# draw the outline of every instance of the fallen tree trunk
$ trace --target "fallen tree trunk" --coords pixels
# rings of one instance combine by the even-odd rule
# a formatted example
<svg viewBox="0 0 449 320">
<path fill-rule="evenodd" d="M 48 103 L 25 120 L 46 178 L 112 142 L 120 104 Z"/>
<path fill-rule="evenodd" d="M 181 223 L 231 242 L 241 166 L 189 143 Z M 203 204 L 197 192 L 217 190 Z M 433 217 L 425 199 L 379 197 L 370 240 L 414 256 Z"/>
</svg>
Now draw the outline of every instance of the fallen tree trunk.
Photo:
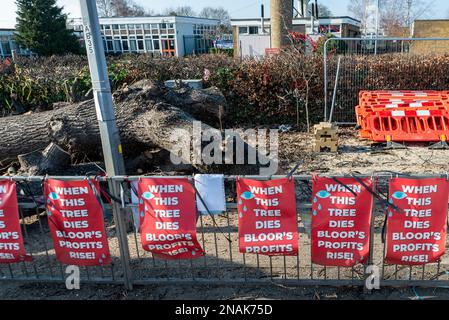
<svg viewBox="0 0 449 320">
<path fill-rule="evenodd" d="M 51 111 L 0 118 L 0 160 L 17 157 L 19 155 L 42 150 L 53 142 L 73 155 L 79 152 L 94 155 L 101 151 L 100 138 L 93 99 L 76 104 L 65 104 Z M 167 145 L 165 141 L 151 141 L 152 132 L 145 132 L 145 126 L 157 123 L 161 123 L 161 127 L 156 129 L 161 132 L 157 134 L 164 140 L 164 134 L 177 126 L 190 125 L 195 119 L 185 112 L 178 109 L 180 107 L 188 111 L 190 105 L 179 105 L 177 108 L 164 102 L 164 95 L 167 89 L 155 84 L 142 88 L 125 91 L 119 91 L 114 94 L 115 100 L 117 123 L 120 130 L 122 143 L 128 153 L 132 153 L 133 149 L 142 145 L 159 146 Z M 219 113 L 216 109 L 221 107 L 209 105 L 209 118 L 217 117 Z M 196 90 L 191 90 L 190 95 L 197 95 Z"/>
<path fill-rule="evenodd" d="M 180 156 L 184 163 L 190 163 L 199 170 L 208 172 L 213 171 L 212 165 L 201 163 L 192 163 L 194 149 L 180 155 L 180 142 L 173 137 L 193 136 L 193 124 L 197 119 L 185 111 L 200 112 L 209 118 L 220 118 L 223 113 L 223 105 L 214 103 L 223 100 L 222 95 L 214 91 L 200 91 L 190 90 L 179 93 L 170 92 L 158 84 L 147 84 L 141 88 L 131 87 L 114 93 L 117 124 L 119 129 L 124 155 L 130 158 L 136 157 L 149 148 L 158 147 Z M 41 163 L 47 168 L 49 162 L 40 158 L 41 152 L 51 144 L 55 144 L 70 154 L 72 158 L 102 159 L 100 136 L 93 99 L 77 104 L 67 104 L 50 111 L 38 113 L 0 118 L 0 161 L 7 159 L 14 159 L 21 154 L 22 159 L 26 158 L 25 154 L 31 154 L 35 162 L 31 166 Z M 234 172 L 251 174 L 255 173 L 258 167 L 254 165 L 232 166 Z M 222 133 L 203 122 L 199 124 L 202 131 L 209 130 L 218 136 Z M 34 168 L 33 171 L 42 172 L 42 168 Z M 182 104 L 181 96 L 185 97 L 186 104 Z M 222 165 L 217 171 L 224 171 Z M 166 101 L 176 103 L 176 107 Z M 245 144 L 246 149 L 253 148 Z M 204 102 L 200 108 L 200 101 Z"/>
</svg>

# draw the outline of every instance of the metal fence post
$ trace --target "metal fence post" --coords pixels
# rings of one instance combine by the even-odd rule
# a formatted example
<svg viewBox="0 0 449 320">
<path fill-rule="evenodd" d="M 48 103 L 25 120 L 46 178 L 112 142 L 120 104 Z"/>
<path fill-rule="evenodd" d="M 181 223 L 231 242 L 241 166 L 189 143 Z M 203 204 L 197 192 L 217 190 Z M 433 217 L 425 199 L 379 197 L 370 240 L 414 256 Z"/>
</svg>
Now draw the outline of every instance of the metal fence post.
<svg viewBox="0 0 449 320">
<path fill-rule="evenodd" d="M 133 278 L 131 269 L 130 264 L 130 256 L 129 251 L 127 229 L 127 225 L 125 220 L 125 216 L 121 210 L 121 206 L 117 201 L 112 201 L 112 207 L 113 217 L 115 222 L 116 228 L 117 238 L 119 242 L 120 256 L 123 272 L 124 280 L 124 284 L 127 289 L 132 290 L 133 286 Z M 112 194 L 117 196 L 120 192 L 120 187 L 119 182 L 113 179 L 109 179 L 108 184 Z"/>
<path fill-rule="evenodd" d="M 338 57 L 337 69 L 335 79 L 333 95 L 332 99 L 331 108 L 329 116 L 329 123 L 332 123 L 332 119 L 334 110 L 337 92 L 339 76 L 340 74 L 340 70 L 341 56 Z"/>
<path fill-rule="evenodd" d="M 327 85 L 328 87 L 327 80 L 327 45 L 330 39 L 328 39 L 324 44 L 324 86 L 324 120 L 326 123 L 327 119 Z"/>
<path fill-rule="evenodd" d="M 374 261 L 374 249 L 375 225 L 374 227 L 375 221 L 375 213 L 374 198 L 373 200 L 371 213 L 370 226 L 370 233 L 369 252 L 369 256 L 367 262 L 364 267 L 364 293 L 370 293 L 373 291 L 369 289 L 368 289 L 366 285 L 368 284 L 366 282 L 368 277 L 369 276 L 366 271 L 366 267 L 370 265 L 373 265 Z M 376 177 L 372 176 L 373 182 L 374 183 L 373 187 L 373 191 L 377 193 L 378 191 L 378 177 Z"/>
</svg>

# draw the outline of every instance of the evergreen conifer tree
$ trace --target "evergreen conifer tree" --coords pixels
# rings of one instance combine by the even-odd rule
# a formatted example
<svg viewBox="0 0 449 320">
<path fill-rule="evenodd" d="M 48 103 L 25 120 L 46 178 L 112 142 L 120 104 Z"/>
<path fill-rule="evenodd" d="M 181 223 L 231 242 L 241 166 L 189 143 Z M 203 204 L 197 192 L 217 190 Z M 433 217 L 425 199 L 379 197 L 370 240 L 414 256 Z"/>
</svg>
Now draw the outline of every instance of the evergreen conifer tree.
<svg viewBox="0 0 449 320">
<path fill-rule="evenodd" d="M 80 53 L 80 46 L 77 37 L 73 34 L 72 30 L 67 29 L 66 24 L 67 16 L 62 13 L 62 7 L 58 7 L 55 0 L 16 0 L 17 10 L 16 28 L 17 32 L 14 39 L 21 47 L 30 49 L 34 53 L 45 56 L 56 54 L 73 53 Z"/>
</svg>

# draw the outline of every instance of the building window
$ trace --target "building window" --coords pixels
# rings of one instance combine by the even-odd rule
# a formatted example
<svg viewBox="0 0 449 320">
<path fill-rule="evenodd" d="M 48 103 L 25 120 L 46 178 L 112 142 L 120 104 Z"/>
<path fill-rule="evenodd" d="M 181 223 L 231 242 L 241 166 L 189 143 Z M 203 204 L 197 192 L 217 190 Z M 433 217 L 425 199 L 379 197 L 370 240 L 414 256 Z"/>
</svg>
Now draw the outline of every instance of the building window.
<svg viewBox="0 0 449 320">
<path fill-rule="evenodd" d="M 238 33 L 241 34 L 248 34 L 248 27 L 239 27 L 238 29 Z"/>
<path fill-rule="evenodd" d="M 337 33 L 341 32 L 341 25 L 329 25 L 325 24 L 327 25 L 320 25 L 320 33 Z"/>
<path fill-rule="evenodd" d="M 123 51 L 129 51 L 129 47 L 127 39 L 127 37 L 123 37 L 122 40 L 122 45 Z"/>
<path fill-rule="evenodd" d="M 135 39 L 130 39 L 129 44 L 130 42 L 130 50 L 133 52 L 137 51 L 137 44 Z"/>
<path fill-rule="evenodd" d="M 159 51 L 160 49 L 160 44 L 159 40 L 153 40 L 153 44 L 154 50 L 155 50 Z"/>
<path fill-rule="evenodd" d="M 143 40 L 138 40 L 137 42 L 138 50 L 144 50 L 144 44 Z"/>
<path fill-rule="evenodd" d="M 11 49 L 10 42 L 8 41 L 2 41 L 1 43 L 3 51 L 3 54 L 6 55 L 11 55 Z"/>
<path fill-rule="evenodd" d="M 249 29 L 249 34 L 258 34 L 258 27 L 256 26 L 250 26 Z"/>
<path fill-rule="evenodd" d="M 114 50 L 113 45 L 112 37 L 106 37 L 106 44 L 105 48 L 107 52 L 112 51 Z"/>
<path fill-rule="evenodd" d="M 122 50 L 122 48 L 120 40 L 114 40 L 114 51 L 117 52 L 121 52 Z"/>
<path fill-rule="evenodd" d="M 153 49 L 152 40 L 150 39 L 145 39 L 145 44 L 147 52 L 148 51 L 153 51 Z"/>
</svg>

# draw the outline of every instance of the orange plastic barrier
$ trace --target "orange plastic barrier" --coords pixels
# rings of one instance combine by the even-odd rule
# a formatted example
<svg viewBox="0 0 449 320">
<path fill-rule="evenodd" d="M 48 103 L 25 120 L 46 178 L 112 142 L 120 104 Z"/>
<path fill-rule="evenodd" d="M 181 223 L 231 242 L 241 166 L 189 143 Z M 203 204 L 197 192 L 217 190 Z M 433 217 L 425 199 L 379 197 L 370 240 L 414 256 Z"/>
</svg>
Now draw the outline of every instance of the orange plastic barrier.
<svg viewBox="0 0 449 320">
<path fill-rule="evenodd" d="M 357 120 L 360 129 L 359 133 L 361 138 L 370 139 L 377 142 L 400 141 L 420 141 L 424 142 L 445 141 L 449 133 L 449 91 L 361 91 L 359 95 L 359 105 L 355 108 Z"/>
</svg>

